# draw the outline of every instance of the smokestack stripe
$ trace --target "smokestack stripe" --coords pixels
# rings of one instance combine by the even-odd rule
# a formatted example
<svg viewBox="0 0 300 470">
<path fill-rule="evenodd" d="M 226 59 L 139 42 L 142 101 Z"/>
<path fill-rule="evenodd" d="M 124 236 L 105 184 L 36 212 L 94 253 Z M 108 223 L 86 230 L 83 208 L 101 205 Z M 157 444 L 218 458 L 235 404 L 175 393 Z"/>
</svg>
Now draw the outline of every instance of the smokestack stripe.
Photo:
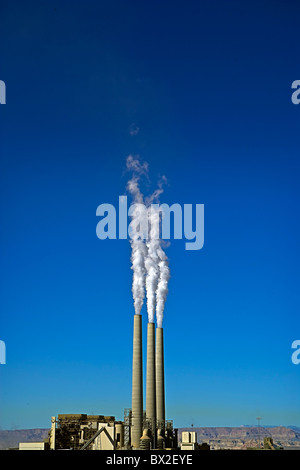
<svg viewBox="0 0 300 470">
<path fill-rule="evenodd" d="M 133 351 L 132 383 L 132 419 L 131 440 L 131 444 L 135 449 L 139 449 L 139 442 L 142 435 L 143 419 L 143 377 L 142 354 L 142 316 L 136 313 L 134 316 Z"/>
</svg>

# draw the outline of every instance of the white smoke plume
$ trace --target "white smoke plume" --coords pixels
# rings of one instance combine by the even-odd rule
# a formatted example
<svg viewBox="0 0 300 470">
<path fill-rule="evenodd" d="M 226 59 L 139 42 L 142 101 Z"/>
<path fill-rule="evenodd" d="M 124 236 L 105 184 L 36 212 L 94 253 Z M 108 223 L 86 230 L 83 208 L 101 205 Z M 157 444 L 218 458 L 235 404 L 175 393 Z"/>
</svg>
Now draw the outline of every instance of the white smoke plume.
<svg viewBox="0 0 300 470">
<path fill-rule="evenodd" d="M 158 211 L 154 211 L 151 207 L 148 210 L 148 218 L 150 225 L 150 231 L 149 238 L 146 243 L 147 249 L 147 255 L 145 260 L 146 276 L 147 307 L 148 315 L 148 322 L 154 322 L 155 311 L 156 307 L 156 293 L 159 275 L 159 260 L 158 251 L 160 247 L 159 230 L 159 215 Z"/>
<path fill-rule="evenodd" d="M 158 253 L 160 260 L 158 264 L 159 266 L 159 277 L 156 294 L 156 311 L 157 325 L 160 329 L 162 327 L 165 302 L 167 297 L 168 291 L 168 284 L 170 276 L 170 271 L 169 266 L 168 259 L 165 253 L 161 247 L 159 248 Z"/>
<path fill-rule="evenodd" d="M 143 240 L 136 235 L 130 240 L 132 250 L 131 259 L 133 274 L 132 291 L 134 302 L 135 313 L 140 314 L 143 305 L 145 294 L 145 258 L 147 253 L 147 249 Z M 133 172 L 133 177 L 127 182 L 127 188 L 133 198 L 134 203 L 143 203 L 143 196 L 139 188 L 139 183 L 140 177 L 148 172 L 148 167 L 147 163 L 142 164 L 138 159 L 135 159 L 131 154 L 127 158 L 126 164 L 127 170 Z M 136 210 L 131 213 L 131 218 L 134 223 L 138 225 L 141 221 L 141 213 Z"/>
<path fill-rule="evenodd" d="M 145 294 L 145 265 L 146 247 L 143 240 L 131 240 L 132 252 L 131 258 L 133 274 L 132 291 L 134 302 L 135 313 L 140 314 L 143 305 Z"/>
<path fill-rule="evenodd" d="M 148 316 L 148 322 L 154 322 L 154 315 L 156 310 L 157 327 L 162 327 L 164 308 L 168 292 L 168 285 L 170 274 L 168 258 L 165 253 L 162 247 L 162 241 L 160 238 L 160 212 L 151 205 L 148 209 L 148 215 L 150 222 L 150 236 L 146 243 L 147 249 L 147 255 L 145 259 L 146 277 L 147 304 Z"/>
<path fill-rule="evenodd" d="M 150 322 L 154 322 L 154 313 L 156 309 L 157 326 L 162 327 L 164 308 L 168 292 L 168 283 L 170 276 L 169 264 L 168 259 L 162 247 L 162 241 L 160 237 L 160 214 L 159 210 L 151 205 L 154 202 L 159 202 L 159 197 L 164 191 L 163 187 L 167 180 L 165 176 L 162 176 L 158 182 L 158 188 L 147 198 L 146 202 L 148 206 L 148 214 L 150 225 L 150 232 L 149 239 L 147 242 L 148 253 L 145 263 L 147 273 L 146 280 L 147 298 L 148 320 Z"/>
<path fill-rule="evenodd" d="M 157 327 L 162 327 L 163 315 L 165 303 L 168 292 L 168 283 L 170 276 L 170 272 L 168 264 L 168 259 L 162 247 L 162 241 L 160 238 L 160 212 L 152 206 L 153 201 L 158 202 L 159 197 L 163 190 L 163 185 L 167 182 L 164 176 L 158 181 L 158 188 L 149 197 L 145 198 L 145 202 L 150 230 L 146 241 L 139 238 L 131 239 L 132 252 L 131 257 L 133 276 L 132 290 L 134 301 L 135 312 L 140 314 L 144 299 L 146 289 L 148 321 L 153 323 L 156 310 Z M 144 203 L 144 197 L 140 190 L 139 185 L 141 176 L 145 176 L 148 180 L 148 166 L 147 162 L 141 163 L 139 159 L 131 155 L 127 157 L 126 165 L 128 170 L 134 174 L 127 184 L 127 189 L 131 194 L 135 203 Z M 131 215 L 133 223 L 142 223 L 140 211 L 134 211 Z"/>
</svg>

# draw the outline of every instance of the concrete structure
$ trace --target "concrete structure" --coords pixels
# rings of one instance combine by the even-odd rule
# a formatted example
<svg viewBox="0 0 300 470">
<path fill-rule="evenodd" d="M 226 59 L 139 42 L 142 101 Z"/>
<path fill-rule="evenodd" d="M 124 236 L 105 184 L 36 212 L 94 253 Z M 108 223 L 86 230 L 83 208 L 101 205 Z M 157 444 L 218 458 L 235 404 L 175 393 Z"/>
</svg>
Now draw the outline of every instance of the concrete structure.
<svg viewBox="0 0 300 470">
<path fill-rule="evenodd" d="M 55 450 L 55 446 L 56 428 L 56 420 L 55 416 L 52 416 L 51 419 L 51 427 L 49 436 L 50 448 L 51 450 Z"/>
<path fill-rule="evenodd" d="M 143 450 L 151 450 L 152 439 L 151 438 L 148 434 L 148 430 L 146 429 L 144 429 L 143 432 L 143 434 L 140 440 L 140 449 Z"/>
<path fill-rule="evenodd" d="M 185 431 L 187 432 L 182 432 L 182 439 L 181 446 L 181 450 L 195 450 L 198 448 L 197 439 L 197 433 L 195 432 L 191 432 Z"/>
<path fill-rule="evenodd" d="M 150 428 L 152 440 L 152 447 L 155 448 L 156 426 L 156 395 L 155 358 L 155 327 L 154 323 L 148 323 L 147 328 L 147 358 L 146 381 L 146 419 Z"/>
<path fill-rule="evenodd" d="M 131 439 L 131 444 L 134 449 L 138 449 L 140 445 L 140 438 L 142 437 L 143 429 L 143 376 L 142 353 L 142 317 L 138 314 L 134 314 L 134 321 L 133 344 L 133 354 L 132 377 L 132 416 Z"/>
<path fill-rule="evenodd" d="M 24 443 L 20 442 L 19 445 L 19 450 L 23 451 L 26 450 L 46 450 L 46 444 L 43 442 L 28 442 Z"/>
<path fill-rule="evenodd" d="M 157 426 L 164 431 L 165 427 L 165 396 L 164 373 L 164 347 L 163 328 L 156 328 L 156 390 L 156 408 Z"/>
<path fill-rule="evenodd" d="M 115 422 L 115 443 L 116 449 L 120 449 L 124 448 L 124 424 L 122 421 L 119 421 Z"/>
<path fill-rule="evenodd" d="M 98 430 L 100 430 L 104 427 L 104 431 L 99 434 L 95 439 L 91 447 L 91 450 L 111 450 L 111 451 L 115 450 L 116 446 L 115 437 L 115 424 L 113 423 L 98 423 Z"/>
<path fill-rule="evenodd" d="M 161 450 L 165 448 L 165 444 L 164 431 L 162 429 L 158 429 L 157 432 L 157 449 Z"/>
<path fill-rule="evenodd" d="M 83 450 L 87 449 L 92 450 L 116 450 L 124 448 L 124 426 L 122 422 L 116 421 L 114 416 L 78 414 L 59 414 L 57 418 L 51 417 L 51 427 L 47 441 L 48 448 L 52 450 L 66 449 Z"/>
</svg>

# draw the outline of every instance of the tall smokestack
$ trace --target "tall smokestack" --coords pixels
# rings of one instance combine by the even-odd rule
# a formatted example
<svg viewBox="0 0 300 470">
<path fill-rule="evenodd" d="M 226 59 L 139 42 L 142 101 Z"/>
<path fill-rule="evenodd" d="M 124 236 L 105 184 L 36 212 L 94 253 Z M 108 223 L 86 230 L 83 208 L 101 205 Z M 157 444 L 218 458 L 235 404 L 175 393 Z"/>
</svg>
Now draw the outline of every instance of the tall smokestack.
<svg viewBox="0 0 300 470">
<path fill-rule="evenodd" d="M 165 400 L 164 377 L 164 347 L 163 332 L 163 328 L 158 327 L 156 330 L 156 413 L 158 428 L 165 429 Z"/>
<path fill-rule="evenodd" d="M 153 444 L 153 448 L 155 447 L 156 435 L 156 395 L 155 358 L 155 324 L 151 322 L 148 322 L 147 329 L 147 360 L 146 383 L 146 417 L 150 422 L 151 427 L 152 431 Z"/>
<path fill-rule="evenodd" d="M 134 314 L 134 321 L 133 344 L 133 356 L 132 379 L 132 417 L 131 440 L 131 444 L 135 450 L 140 447 L 140 441 L 143 431 L 143 379 L 142 356 L 142 316 L 139 314 Z"/>
</svg>

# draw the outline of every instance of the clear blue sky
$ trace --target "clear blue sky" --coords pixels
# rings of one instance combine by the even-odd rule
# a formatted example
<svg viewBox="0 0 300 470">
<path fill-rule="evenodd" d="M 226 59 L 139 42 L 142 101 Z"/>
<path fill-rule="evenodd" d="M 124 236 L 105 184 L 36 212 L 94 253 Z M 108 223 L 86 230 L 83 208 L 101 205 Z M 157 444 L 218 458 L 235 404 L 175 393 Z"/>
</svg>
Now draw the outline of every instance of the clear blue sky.
<svg viewBox="0 0 300 470">
<path fill-rule="evenodd" d="M 7 85 L 7 104 L 0 107 L 0 222 L 0 327 L 0 339 L 6 342 L 8 364 L 0 366 L 0 427 L 4 429 L 50 426 L 50 415 L 73 412 L 113 415 L 122 420 L 124 407 L 131 407 L 131 376 L 133 309 L 131 290 L 130 249 L 128 240 L 99 240 L 96 236 L 96 207 L 102 203 L 116 204 L 126 185 L 125 162 L 127 154 L 138 154 L 149 163 L 153 188 L 159 175 L 166 174 L 169 183 L 161 203 L 205 203 L 205 245 L 201 251 L 185 251 L 183 241 L 173 241 L 167 251 L 170 260 L 171 276 L 165 314 L 166 415 L 177 426 L 229 426 L 256 423 L 256 416 L 262 416 L 262 424 L 300 425 L 300 367 L 291 363 L 291 342 L 300 337 L 299 300 L 300 107 L 291 103 L 291 83 L 300 77 L 299 54 L 299 2 L 290 1 L 193 1 L 189 0 L 35 1 L 2 0 L 0 10 L 1 78 Z M 139 128 L 137 135 L 129 135 L 133 124 Z M 142 314 L 146 327 L 146 309 Z"/>
</svg>

